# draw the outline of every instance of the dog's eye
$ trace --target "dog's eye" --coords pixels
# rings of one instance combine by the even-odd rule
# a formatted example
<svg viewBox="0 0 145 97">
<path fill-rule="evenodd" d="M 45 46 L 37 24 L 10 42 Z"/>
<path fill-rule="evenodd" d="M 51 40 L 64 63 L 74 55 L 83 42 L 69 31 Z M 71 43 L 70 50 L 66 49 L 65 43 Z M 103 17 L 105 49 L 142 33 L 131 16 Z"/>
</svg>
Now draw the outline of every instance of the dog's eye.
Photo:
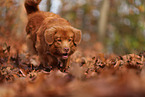
<svg viewBox="0 0 145 97">
<path fill-rule="evenodd" d="M 69 41 L 69 42 L 73 40 L 71 38 L 67 40 Z"/>
<path fill-rule="evenodd" d="M 61 42 L 61 38 L 57 37 L 55 40 L 58 42 Z"/>
<path fill-rule="evenodd" d="M 61 39 L 56 40 L 59 42 L 61 42 Z"/>
</svg>

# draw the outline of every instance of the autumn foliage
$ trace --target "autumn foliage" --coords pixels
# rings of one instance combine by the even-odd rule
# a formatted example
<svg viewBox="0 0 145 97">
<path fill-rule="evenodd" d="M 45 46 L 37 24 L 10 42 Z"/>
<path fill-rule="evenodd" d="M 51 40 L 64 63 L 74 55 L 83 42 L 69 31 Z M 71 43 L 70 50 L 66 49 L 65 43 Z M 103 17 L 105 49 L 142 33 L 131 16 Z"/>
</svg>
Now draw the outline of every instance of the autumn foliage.
<svg viewBox="0 0 145 97">
<path fill-rule="evenodd" d="M 31 96 L 32 97 L 69 97 L 85 97 L 108 96 L 144 96 L 145 94 L 144 92 L 145 88 L 144 83 L 145 85 L 145 81 L 144 73 L 145 75 L 144 60 L 144 52 L 138 55 L 134 54 L 130 54 L 122 56 L 111 55 L 97 54 L 93 54 L 94 57 L 88 56 L 83 51 L 80 47 L 76 53 L 72 56 L 70 68 L 63 72 L 59 70 L 49 70 L 43 67 L 39 63 L 36 66 L 37 60 L 24 53 L 17 52 L 16 54 L 11 54 L 11 47 L 7 44 L 0 47 L 0 85 L 0 96 L 5 97 L 17 97 L 15 96 L 27 97 Z M 91 51 L 87 53 L 89 53 L 93 50 L 89 50 Z"/>
</svg>

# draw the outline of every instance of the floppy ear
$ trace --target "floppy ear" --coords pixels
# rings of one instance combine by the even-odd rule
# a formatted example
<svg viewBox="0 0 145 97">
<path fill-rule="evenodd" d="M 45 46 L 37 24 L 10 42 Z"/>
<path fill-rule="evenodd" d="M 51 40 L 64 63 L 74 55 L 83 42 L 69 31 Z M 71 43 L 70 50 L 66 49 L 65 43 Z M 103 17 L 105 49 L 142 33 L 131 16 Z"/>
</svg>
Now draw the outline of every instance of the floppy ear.
<svg viewBox="0 0 145 97">
<path fill-rule="evenodd" d="M 47 44 L 49 45 L 53 44 L 54 40 L 54 35 L 56 31 L 56 29 L 52 27 L 53 28 L 46 29 L 44 33 L 44 37 Z"/>
<path fill-rule="evenodd" d="M 74 43 L 77 45 L 80 43 L 82 34 L 80 33 L 83 33 L 79 30 L 75 28 L 72 28 L 74 33 Z"/>
</svg>

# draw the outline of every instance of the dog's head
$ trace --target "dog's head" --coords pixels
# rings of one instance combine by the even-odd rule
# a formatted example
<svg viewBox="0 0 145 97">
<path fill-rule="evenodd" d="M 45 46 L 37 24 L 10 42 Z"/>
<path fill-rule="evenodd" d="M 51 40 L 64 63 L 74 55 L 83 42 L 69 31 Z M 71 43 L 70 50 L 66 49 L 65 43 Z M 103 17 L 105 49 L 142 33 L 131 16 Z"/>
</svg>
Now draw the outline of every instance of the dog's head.
<svg viewBox="0 0 145 97">
<path fill-rule="evenodd" d="M 81 39 L 81 31 L 77 29 L 70 26 L 61 27 L 59 26 L 55 26 L 53 27 L 52 27 L 48 29 L 45 30 L 44 34 L 45 42 L 48 43 L 46 44 L 50 46 L 49 52 L 53 55 L 59 57 L 63 59 L 67 59 L 69 55 L 73 54 L 76 49 L 77 45 L 80 43 Z"/>
</svg>

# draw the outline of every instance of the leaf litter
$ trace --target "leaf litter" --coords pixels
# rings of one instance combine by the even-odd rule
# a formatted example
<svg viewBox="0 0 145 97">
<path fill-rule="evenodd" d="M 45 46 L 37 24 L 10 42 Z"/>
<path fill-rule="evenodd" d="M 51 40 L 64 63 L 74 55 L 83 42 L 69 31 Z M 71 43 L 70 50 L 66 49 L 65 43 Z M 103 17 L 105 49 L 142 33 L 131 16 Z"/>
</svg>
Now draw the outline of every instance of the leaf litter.
<svg viewBox="0 0 145 97">
<path fill-rule="evenodd" d="M 129 54 L 121 56 L 118 56 L 114 54 L 107 55 L 100 53 L 94 51 L 96 50 L 88 49 L 86 51 L 80 47 L 71 58 L 70 67 L 63 72 L 58 69 L 51 70 L 51 68 L 48 70 L 39 63 L 38 56 L 31 56 L 26 53 L 25 49 L 19 49 L 11 48 L 12 46 L 5 43 L 0 46 L 0 97 L 20 97 L 18 96 L 25 97 L 96 97 L 105 96 L 103 97 L 109 96 L 113 97 L 126 96 L 140 97 L 145 96 L 145 66 L 144 68 L 145 62 L 144 58 L 145 56 L 145 52 L 138 54 Z M 93 54 L 89 53 L 93 52 Z"/>
</svg>

